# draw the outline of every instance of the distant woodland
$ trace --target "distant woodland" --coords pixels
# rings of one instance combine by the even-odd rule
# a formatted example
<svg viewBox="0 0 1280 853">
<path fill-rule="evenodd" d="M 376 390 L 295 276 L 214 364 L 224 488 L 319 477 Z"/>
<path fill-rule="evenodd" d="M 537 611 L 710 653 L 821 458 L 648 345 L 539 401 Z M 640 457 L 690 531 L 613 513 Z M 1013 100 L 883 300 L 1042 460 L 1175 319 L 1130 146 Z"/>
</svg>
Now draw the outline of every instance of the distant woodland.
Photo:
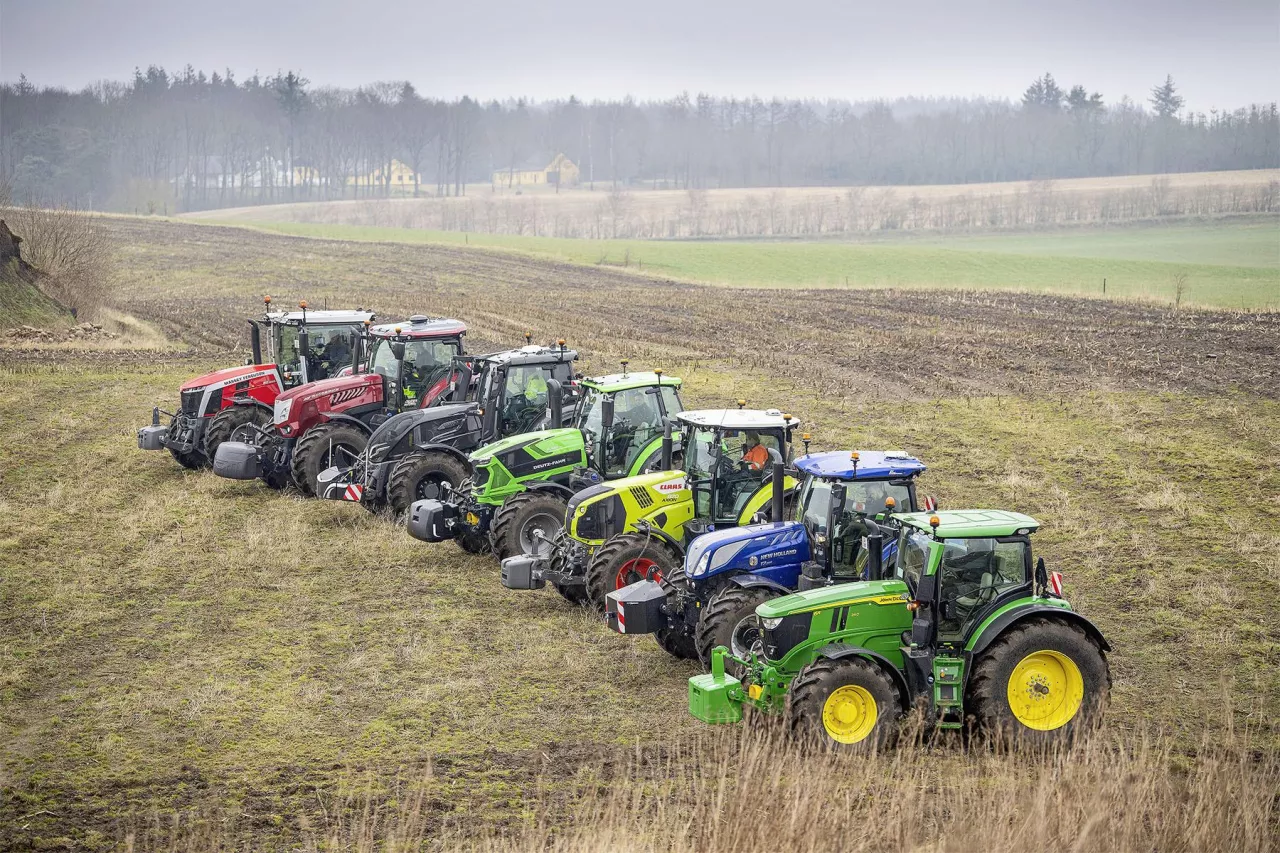
<svg viewBox="0 0 1280 853">
<path fill-rule="evenodd" d="M 280 202 L 490 194 L 503 190 L 494 173 L 544 163 L 561 153 L 577 164 L 580 187 L 616 192 L 620 188 L 708 189 L 945 184 L 1280 167 L 1280 117 L 1274 102 L 1206 113 L 1187 111 L 1173 79 L 1156 80 L 1144 97 L 1108 99 L 1084 85 L 1060 85 L 1049 73 L 1031 82 L 1020 102 L 974 99 L 908 99 L 891 102 L 812 101 L 683 94 L 664 101 L 511 101 L 442 100 L 422 94 L 408 82 L 383 82 L 352 89 L 317 87 L 296 71 L 238 79 L 231 71 L 208 73 L 188 67 L 176 73 L 153 65 L 127 81 L 97 83 L 78 91 L 38 86 L 24 77 L 0 86 L 0 179 L 9 185 L 15 201 L 152 214 Z"/>
</svg>

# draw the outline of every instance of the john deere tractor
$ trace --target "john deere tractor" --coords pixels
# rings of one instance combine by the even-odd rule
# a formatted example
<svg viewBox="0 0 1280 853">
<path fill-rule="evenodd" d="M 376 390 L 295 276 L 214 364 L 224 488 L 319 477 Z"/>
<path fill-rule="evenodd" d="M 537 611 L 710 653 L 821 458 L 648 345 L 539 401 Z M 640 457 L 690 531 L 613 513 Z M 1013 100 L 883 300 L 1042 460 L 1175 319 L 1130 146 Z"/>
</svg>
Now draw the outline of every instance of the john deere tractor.
<svg viewBox="0 0 1280 853">
<path fill-rule="evenodd" d="M 660 464 L 665 423 L 683 409 L 679 396 L 680 378 L 664 377 L 661 371 L 628 373 L 624 360 L 622 373 L 580 381 L 582 394 L 571 426 L 509 437 L 476 450 L 469 459 L 474 472 L 470 483 L 441 499 L 419 501 L 413 505 L 408 526 L 411 535 L 428 543 L 453 539 L 472 553 L 490 546 L 499 559 L 524 554 L 545 554 L 562 526 L 566 508 L 576 491 L 597 483 L 640 474 Z M 567 588 L 572 598 L 585 588 L 575 586 Z"/>
<path fill-rule="evenodd" d="M 794 467 L 803 475 L 796 520 L 783 520 L 782 501 L 774 501 L 774 521 L 712 532 L 698 538 L 689 548 L 683 566 L 667 575 L 664 585 L 644 580 L 608 593 L 606 610 L 609 627 L 626 635 L 660 632 L 683 634 L 685 648 L 691 641 L 705 664 L 713 648 L 723 645 L 739 658 L 748 654 L 760 633 L 754 611 L 759 605 L 801 589 L 868 580 L 868 523 L 894 512 L 937 507 L 932 498 L 917 498 L 916 478 L 926 470 L 925 464 L 901 451 L 816 452 L 797 459 Z M 892 555 L 897 543 L 891 540 L 883 545 L 882 560 Z M 775 479 L 781 493 L 781 466 L 777 466 Z M 667 638 L 663 648 L 673 647 Z"/>
<path fill-rule="evenodd" d="M 455 358 L 453 403 L 401 412 L 378 426 L 357 458 L 324 470 L 318 478 L 318 492 L 326 498 L 355 501 L 373 512 L 387 507 L 400 514 L 416 500 L 442 498 L 469 484 L 472 468 L 467 454 L 495 440 L 523 441 L 529 435 L 542 435 L 535 430 L 564 426 L 572 416 L 579 392 L 572 369 L 578 354 L 560 340 L 556 346 L 527 345 L 515 350 Z"/>
<path fill-rule="evenodd" d="M 282 393 L 276 399 L 269 424 L 247 423 L 217 449 L 213 469 L 219 476 L 243 480 L 261 478 L 277 489 L 291 481 L 304 494 L 313 495 L 319 473 L 337 462 L 358 458 L 375 427 L 402 410 L 425 407 L 446 399 L 454 391 L 453 357 L 461 354 L 466 325 L 457 320 L 417 315 L 402 323 L 374 326 L 368 330 L 367 359 L 362 360 L 360 371 L 307 384 Z"/>
<path fill-rule="evenodd" d="M 773 494 L 771 475 L 773 463 L 791 464 L 793 431 L 800 423 L 779 410 L 687 410 L 676 417 L 683 460 L 679 469 L 663 463 L 661 471 L 625 478 L 579 491 L 567 504 L 564 527 L 548 552 L 511 557 L 502 561 L 502 581 L 510 589 L 538 589 L 550 582 L 569 600 L 586 599 L 603 612 L 607 592 L 643 579 L 659 581 L 682 564 L 688 543 L 706 531 L 749 523 L 768 506 Z M 664 438 L 664 462 L 670 463 L 674 439 Z M 681 642 L 682 635 L 659 633 L 659 641 Z M 690 642 L 678 650 L 683 657 L 693 657 L 694 651 Z M 798 482 L 788 475 L 783 489 L 793 493 Z"/>
<path fill-rule="evenodd" d="M 272 311 L 270 296 L 264 298 L 265 314 L 250 322 L 252 356 L 242 366 L 225 368 L 187 381 L 181 386 L 179 411 L 170 414 L 157 407 L 152 412 L 152 424 L 137 431 L 140 450 L 167 450 L 182 467 L 194 469 L 210 465 L 220 444 L 244 423 L 270 424 L 272 404 L 283 391 L 331 376 L 351 367 L 360 338 L 362 325 L 371 322 L 375 314 L 360 309 L 307 311 L 307 302 L 302 302 L 297 312 Z M 263 332 L 268 346 L 265 360 L 263 350 Z M 161 424 L 162 414 L 169 418 L 168 424 Z M 305 348 L 309 338 L 316 345 Z"/>
<path fill-rule="evenodd" d="M 1040 524 L 1026 515 L 993 509 L 895 515 L 897 551 L 891 563 L 882 564 L 875 531 L 868 551 L 870 580 L 813 589 L 764 602 L 756 608 L 761 634 L 748 655 L 734 655 L 723 645 L 712 651 L 710 673 L 693 677 L 689 684 L 689 711 L 707 723 L 741 721 L 745 705 L 765 714 L 785 716 L 792 732 L 844 750 L 888 746 L 896 736 L 896 721 L 914 707 L 923 709 L 927 723 L 939 729 L 979 730 L 1043 744 L 1069 739 L 1087 728 L 1106 708 L 1110 686 L 1107 640 L 1093 623 L 1072 609 L 1062 595 L 1062 575 L 1046 572 L 1043 557 L 1033 561 L 1031 535 Z M 726 661 L 739 667 L 740 678 L 726 673 Z"/>
</svg>

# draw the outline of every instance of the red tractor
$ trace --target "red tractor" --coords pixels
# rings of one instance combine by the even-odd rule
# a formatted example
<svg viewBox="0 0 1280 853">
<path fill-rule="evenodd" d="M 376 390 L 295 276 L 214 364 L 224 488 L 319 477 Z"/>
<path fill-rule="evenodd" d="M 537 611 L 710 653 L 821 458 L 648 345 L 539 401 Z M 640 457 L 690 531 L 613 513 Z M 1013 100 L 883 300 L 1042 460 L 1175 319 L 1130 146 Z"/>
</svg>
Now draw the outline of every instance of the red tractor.
<svg viewBox="0 0 1280 853">
<path fill-rule="evenodd" d="M 304 301 L 297 312 L 270 311 L 271 297 L 263 298 L 267 310 L 261 318 L 250 320 L 252 356 L 244 365 L 222 369 L 187 381 L 180 388 L 180 409 L 173 414 L 154 407 L 151 425 L 138 430 L 138 448 L 146 450 L 168 450 L 183 467 L 194 469 L 209 466 L 219 445 L 244 423 L 269 424 L 274 401 L 285 390 L 350 369 L 365 326 L 373 320 L 374 313 L 360 309 L 308 311 Z M 268 361 L 264 363 L 262 341 L 264 328 L 267 333 Z M 168 424 L 161 424 L 161 414 L 169 418 Z"/>
<path fill-rule="evenodd" d="M 399 412 L 443 403 L 468 389 L 458 387 L 455 359 L 462 355 L 466 325 L 459 320 L 416 316 L 401 323 L 371 327 L 361 349 L 368 351 L 353 374 L 315 382 L 286 391 L 276 398 L 271 424 L 246 423 L 218 449 L 214 462 L 214 473 L 227 478 L 245 480 L 260 478 L 279 489 L 291 482 L 306 495 L 315 494 L 318 475 L 332 465 L 351 466 L 364 449 L 373 430 Z"/>
</svg>

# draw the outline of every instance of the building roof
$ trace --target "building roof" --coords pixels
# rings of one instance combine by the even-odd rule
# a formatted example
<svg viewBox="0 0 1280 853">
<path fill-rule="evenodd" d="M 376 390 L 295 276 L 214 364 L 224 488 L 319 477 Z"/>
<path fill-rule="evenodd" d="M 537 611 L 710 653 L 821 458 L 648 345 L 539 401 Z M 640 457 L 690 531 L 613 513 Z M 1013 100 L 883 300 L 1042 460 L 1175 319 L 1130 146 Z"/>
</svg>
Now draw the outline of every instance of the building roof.
<svg viewBox="0 0 1280 853">
<path fill-rule="evenodd" d="M 775 429 L 798 426 L 800 421 L 793 417 L 788 421 L 783 417 L 783 413 L 776 409 L 762 410 L 738 409 L 717 409 L 715 410 L 694 410 L 681 412 L 678 416 L 681 421 L 697 426 L 732 430 Z"/>
<path fill-rule="evenodd" d="M 375 315 L 372 311 L 356 310 L 308 310 L 305 314 L 308 325 L 345 324 L 360 324 L 367 320 L 373 321 Z M 270 311 L 265 315 L 271 322 L 282 322 L 293 325 L 301 323 L 305 312 L 299 311 Z"/>
<path fill-rule="evenodd" d="M 459 320 L 446 318 L 433 318 L 422 315 L 415 315 L 407 320 L 373 326 L 370 330 L 371 334 L 378 337 L 390 337 L 397 334 L 408 336 L 412 338 L 434 338 L 465 334 L 467 330 L 466 324 Z"/>
<path fill-rule="evenodd" d="M 894 518 L 905 524 L 928 532 L 933 530 L 929 520 L 935 515 L 940 522 L 936 532 L 939 537 L 947 538 L 994 537 L 1012 536 L 1019 532 L 1026 533 L 1034 532 L 1041 525 L 1035 518 L 1013 511 L 974 509 L 970 510 L 954 510 L 895 514 Z"/>
<path fill-rule="evenodd" d="M 849 451 L 833 451 L 809 454 L 796 459 L 795 466 L 801 471 L 816 476 L 846 480 L 861 480 L 892 479 L 917 476 L 927 470 L 924 463 L 902 451 L 856 450 L 859 458 L 855 464 Z"/>
<path fill-rule="evenodd" d="M 683 384 L 681 378 L 644 371 L 631 371 L 624 374 L 613 374 L 589 378 L 582 381 L 581 385 L 610 393 L 635 388 L 646 388 L 661 385 L 671 387 L 679 387 Z"/>
</svg>

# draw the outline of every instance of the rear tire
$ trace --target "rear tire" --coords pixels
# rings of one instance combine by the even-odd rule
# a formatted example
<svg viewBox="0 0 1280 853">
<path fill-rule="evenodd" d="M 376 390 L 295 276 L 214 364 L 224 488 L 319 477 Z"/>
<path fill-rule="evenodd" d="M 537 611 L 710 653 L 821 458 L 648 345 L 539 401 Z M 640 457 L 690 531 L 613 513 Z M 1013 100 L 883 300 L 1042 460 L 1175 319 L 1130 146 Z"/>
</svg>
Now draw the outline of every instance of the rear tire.
<svg viewBox="0 0 1280 853">
<path fill-rule="evenodd" d="M 305 495 L 314 495 L 319 474 L 332 465 L 338 463 L 349 463 L 365 449 L 369 435 L 353 424 L 338 422 L 326 422 L 311 429 L 300 439 L 294 449 L 291 465 L 291 472 L 295 486 Z"/>
<path fill-rule="evenodd" d="M 691 660 L 697 659 L 697 649 L 695 637 L 691 631 L 687 630 L 687 625 L 674 628 L 664 628 L 654 633 L 655 641 L 664 651 L 677 658 Z M 658 582 L 669 599 L 679 589 L 687 589 L 688 583 L 684 571 L 684 565 L 682 559 L 669 571 L 662 576 Z"/>
<path fill-rule="evenodd" d="M 563 528 L 567 502 L 557 495 L 546 491 L 526 491 L 512 496 L 494 514 L 490 535 L 491 545 L 495 555 L 499 561 L 512 556 L 548 552 L 551 547 L 550 543 Z M 534 530 L 541 530 L 546 542 L 534 538 Z"/>
<path fill-rule="evenodd" d="M 439 451 L 426 451 L 409 454 L 394 464 L 387 481 L 387 500 L 395 514 L 406 512 L 415 501 L 422 499 L 442 499 L 447 491 L 445 485 L 450 489 L 456 489 L 469 479 L 470 473 L 464 463 L 449 454 Z"/>
<path fill-rule="evenodd" d="M 660 580 L 682 564 L 682 558 L 665 539 L 643 532 L 628 532 L 612 537 L 597 551 L 589 564 L 586 577 L 588 598 L 599 611 L 604 612 L 608 593 L 639 580 Z"/>
<path fill-rule="evenodd" d="M 704 666 L 709 664 L 712 650 L 718 646 L 726 646 L 735 657 L 745 657 L 751 650 L 751 645 L 760 635 L 758 626 L 755 622 L 755 611 L 757 606 L 779 595 L 776 591 L 765 588 L 743 588 L 731 582 L 716 593 L 702 611 L 695 633 L 698 656 Z M 729 673 L 738 677 L 738 665 L 726 660 L 727 669 L 735 670 Z"/>
<path fill-rule="evenodd" d="M 204 435 L 204 453 L 210 461 L 216 457 L 217 448 L 226 441 L 252 439 L 249 443 L 257 443 L 255 434 L 246 429 L 251 424 L 261 427 L 269 426 L 272 421 L 272 413 L 253 405 L 234 405 L 223 409 L 211 418 Z M 244 435 L 236 436 L 237 429 Z"/>
<path fill-rule="evenodd" d="M 1025 744 L 1044 745 L 1071 740 L 1088 729 L 1106 707 L 1111 684 L 1108 662 L 1096 642 L 1079 626 L 1057 619 L 1031 619 L 1006 631 L 978 657 L 968 688 L 967 706 L 978 729 L 990 736 L 1008 738 Z"/>
<path fill-rule="evenodd" d="M 820 658 L 800 671 L 791 684 L 788 718 L 793 735 L 826 748 L 852 752 L 869 752 L 891 745 L 897 734 L 896 719 L 901 709 L 898 691 L 892 681 L 879 666 L 863 658 L 848 657 L 836 660 Z"/>
</svg>

